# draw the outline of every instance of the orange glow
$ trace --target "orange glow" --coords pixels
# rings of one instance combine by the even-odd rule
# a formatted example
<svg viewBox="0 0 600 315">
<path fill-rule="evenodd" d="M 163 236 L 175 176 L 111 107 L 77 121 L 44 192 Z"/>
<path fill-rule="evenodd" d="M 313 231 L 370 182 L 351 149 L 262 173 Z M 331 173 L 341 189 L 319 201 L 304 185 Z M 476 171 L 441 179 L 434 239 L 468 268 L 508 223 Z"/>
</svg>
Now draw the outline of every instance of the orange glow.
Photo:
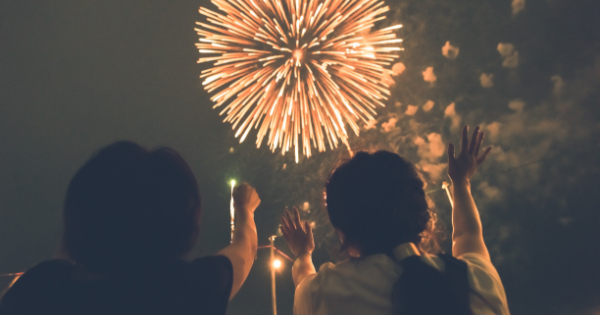
<svg viewBox="0 0 600 315">
<path fill-rule="evenodd" d="M 282 266 L 282 264 L 281 260 L 277 259 L 275 259 L 272 264 L 273 268 L 278 269 Z"/>
<path fill-rule="evenodd" d="M 346 124 L 358 135 L 360 119 L 365 122 L 373 120 L 377 107 L 382 107 L 390 94 L 388 86 L 381 81 L 402 49 L 392 46 L 403 41 L 396 38 L 395 32 L 402 25 L 396 25 L 379 30 L 371 31 L 374 22 L 385 19 L 385 13 L 390 9 L 380 0 L 349 1 L 333 0 L 322 2 L 318 0 L 263 0 L 259 1 L 211 0 L 223 12 L 217 12 L 201 7 L 199 11 L 206 18 L 206 22 L 198 22 L 196 30 L 200 38 L 196 45 L 201 55 L 199 63 L 212 63 L 212 67 L 202 71 L 203 84 L 215 103 L 214 108 L 220 107 L 225 122 L 231 123 L 242 143 L 252 129 L 257 129 L 257 147 L 261 145 L 265 137 L 272 152 L 280 148 L 282 155 L 294 148 L 297 162 L 300 153 L 310 158 L 313 147 L 320 151 L 336 148 L 340 142 L 347 144 L 348 135 Z"/>
<path fill-rule="evenodd" d="M 297 60 L 301 60 L 303 55 L 302 51 L 300 50 L 295 50 L 293 54 L 293 57 Z"/>
</svg>

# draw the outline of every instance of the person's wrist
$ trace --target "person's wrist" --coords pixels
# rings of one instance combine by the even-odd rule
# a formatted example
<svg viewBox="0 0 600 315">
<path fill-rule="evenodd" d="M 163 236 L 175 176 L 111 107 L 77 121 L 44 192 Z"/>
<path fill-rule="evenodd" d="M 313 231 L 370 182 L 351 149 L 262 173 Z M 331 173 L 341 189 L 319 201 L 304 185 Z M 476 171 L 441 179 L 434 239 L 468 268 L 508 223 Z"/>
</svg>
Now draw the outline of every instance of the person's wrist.
<svg viewBox="0 0 600 315">
<path fill-rule="evenodd" d="M 468 178 L 454 179 L 451 178 L 452 184 L 455 186 L 470 187 L 470 181 Z"/>
<path fill-rule="evenodd" d="M 304 251 L 299 252 L 296 256 L 295 258 L 297 259 L 303 257 L 312 257 L 312 251 L 306 250 L 302 250 Z"/>
<path fill-rule="evenodd" d="M 235 207 L 234 205 L 234 207 L 236 218 L 238 218 L 241 220 L 249 219 L 253 219 L 254 217 L 254 211 L 252 211 L 245 207 Z"/>
</svg>

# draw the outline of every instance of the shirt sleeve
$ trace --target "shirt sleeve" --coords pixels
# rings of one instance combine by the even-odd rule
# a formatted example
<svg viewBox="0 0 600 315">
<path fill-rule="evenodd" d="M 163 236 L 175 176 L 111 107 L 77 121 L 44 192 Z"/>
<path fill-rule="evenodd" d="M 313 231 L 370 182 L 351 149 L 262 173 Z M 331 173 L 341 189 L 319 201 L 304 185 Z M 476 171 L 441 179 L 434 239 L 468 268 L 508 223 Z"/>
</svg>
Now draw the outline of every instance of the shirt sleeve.
<svg viewBox="0 0 600 315">
<path fill-rule="evenodd" d="M 313 315 L 313 305 L 311 295 L 311 285 L 318 273 L 315 273 L 305 277 L 296 288 L 294 300 L 294 315 Z"/>
<path fill-rule="evenodd" d="M 209 256 L 207 257 L 200 258 L 191 262 L 192 269 L 199 282 L 204 288 L 204 294 L 208 295 L 206 300 L 211 302 L 210 314 L 225 314 L 231 291 L 233 279 L 233 268 L 229 259 L 224 256 Z"/>
<path fill-rule="evenodd" d="M 13 314 L 41 314 L 47 312 L 49 307 L 55 302 L 54 296 L 61 281 L 73 266 L 68 261 L 56 259 L 43 262 L 33 267 L 20 277 L 6 293 L 0 303 L 0 314 L 4 315 Z"/>
<path fill-rule="evenodd" d="M 504 315 L 508 315 L 509 313 L 505 291 L 499 275 L 496 269 L 491 262 L 479 254 L 473 253 L 467 253 L 457 258 L 464 261 L 468 264 L 469 280 L 470 286 L 475 292 L 480 299 L 482 303 L 477 303 L 472 307 L 482 309 L 481 311 L 473 310 L 477 314 L 489 314 L 482 310 L 485 309 L 491 310 L 493 314 Z"/>
</svg>

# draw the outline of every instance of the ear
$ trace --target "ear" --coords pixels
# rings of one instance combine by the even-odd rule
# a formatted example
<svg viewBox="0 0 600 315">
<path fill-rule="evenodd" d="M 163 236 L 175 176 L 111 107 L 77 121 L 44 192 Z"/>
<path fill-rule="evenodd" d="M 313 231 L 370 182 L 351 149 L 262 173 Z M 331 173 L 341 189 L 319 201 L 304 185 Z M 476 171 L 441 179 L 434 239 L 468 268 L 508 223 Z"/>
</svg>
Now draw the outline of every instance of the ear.
<svg viewBox="0 0 600 315">
<path fill-rule="evenodd" d="M 354 247 L 350 246 L 348 248 L 348 253 L 351 257 L 356 258 L 357 258 L 361 257 L 360 251 Z"/>
<path fill-rule="evenodd" d="M 355 258 L 359 258 L 361 256 L 360 254 L 360 250 L 355 247 L 356 246 L 348 245 L 347 248 L 348 253 L 351 257 Z M 345 244 L 345 237 L 344 233 L 340 230 L 336 228 L 335 231 L 335 232 L 339 239 L 342 244 Z"/>
<path fill-rule="evenodd" d="M 344 233 L 340 230 L 336 228 L 335 229 L 334 228 L 335 232 L 335 233 L 338 237 L 341 243 L 344 244 L 345 238 L 345 237 Z"/>
</svg>

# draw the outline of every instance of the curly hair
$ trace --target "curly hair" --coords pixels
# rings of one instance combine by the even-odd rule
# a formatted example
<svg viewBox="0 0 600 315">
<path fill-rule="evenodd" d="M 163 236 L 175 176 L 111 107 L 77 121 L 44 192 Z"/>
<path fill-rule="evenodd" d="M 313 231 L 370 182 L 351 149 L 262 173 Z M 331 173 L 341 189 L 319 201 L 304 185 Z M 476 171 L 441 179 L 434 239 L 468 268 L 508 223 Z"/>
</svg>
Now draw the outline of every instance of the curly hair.
<svg viewBox="0 0 600 315">
<path fill-rule="evenodd" d="M 429 209 L 423 188 L 424 184 L 414 166 L 399 155 L 386 151 L 379 151 L 372 154 L 365 152 L 359 152 L 351 159 L 335 169 L 326 184 L 326 197 L 327 209 L 331 224 L 345 234 L 344 246 L 357 246 L 364 256 L 380 253 L 390 254 L 393 249 L 401 243 L 412 242 L 427 248 L 437 247 L 433 233 L 435 222 L 435 216 Z"/>
</svg>

